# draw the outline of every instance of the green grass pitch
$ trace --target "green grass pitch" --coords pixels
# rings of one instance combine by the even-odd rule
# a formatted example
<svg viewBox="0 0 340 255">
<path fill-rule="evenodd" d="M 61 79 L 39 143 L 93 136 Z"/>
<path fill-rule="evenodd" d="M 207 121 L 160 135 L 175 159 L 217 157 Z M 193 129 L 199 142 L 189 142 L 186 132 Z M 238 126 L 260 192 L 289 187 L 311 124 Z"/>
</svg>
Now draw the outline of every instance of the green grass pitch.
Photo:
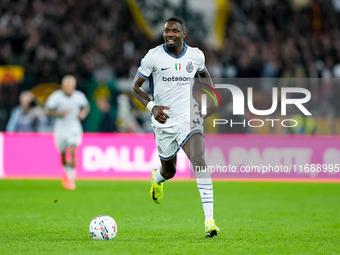
<svg viewBox="0 0 340 255">
<path fill-rule="evenodd" d="M 212 239 L 206 239 L 204 235 L 203 212 L 195 181 L 187 182 L 168 181 L 164 187 L 164 198 L 162 204 L 156 206 L 149 196 L 149 181 L 77 181 L 77 189 L 73 191 L 63 190 L 60 181 L 48 180 L 0 180 L 0 254 L 122 254 L 340 254 L 340 184 L 333 183 L 283 183 L 249 182 L 214 182 L 215 208 L 215 220 L 221 231 L 220 235 Z M 116 238 L 110 241 L 99 241 L 91 239 L 88 228 L 92 218 L 101 214 L 107 214 L 113 217 L 119 226 Z"/>
</svg>

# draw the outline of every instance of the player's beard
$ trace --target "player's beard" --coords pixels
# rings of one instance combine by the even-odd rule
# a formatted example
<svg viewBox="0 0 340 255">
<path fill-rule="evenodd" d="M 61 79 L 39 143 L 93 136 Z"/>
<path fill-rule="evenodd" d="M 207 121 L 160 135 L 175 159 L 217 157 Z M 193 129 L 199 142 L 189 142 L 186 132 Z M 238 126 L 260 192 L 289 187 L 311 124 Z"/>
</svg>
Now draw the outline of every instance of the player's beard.
<svg viewBox="0 0 340 255">
<path fill-rule="evenodd" d="M 173 51 L 177 50 L 180 46 L 181 44 L 181 40 L 176 39 L 175 41 L 174 39 L 172 44 L 170 44 L 169 45 L 168 40 L 166 40 L 166 45 L 169 50 Z"/>
</svg>

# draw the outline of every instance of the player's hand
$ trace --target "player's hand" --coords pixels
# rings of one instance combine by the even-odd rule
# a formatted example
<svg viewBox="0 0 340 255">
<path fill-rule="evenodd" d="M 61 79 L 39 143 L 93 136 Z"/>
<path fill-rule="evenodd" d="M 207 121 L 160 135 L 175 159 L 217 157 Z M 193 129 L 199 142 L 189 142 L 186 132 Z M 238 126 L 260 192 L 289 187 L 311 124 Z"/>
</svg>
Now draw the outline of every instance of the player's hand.
<svg viewBox="0 0 340 255">
<path fill-rule="evenodd" d="M 68 114 L 68 110 L 63 110 L 63 111 L 58 113 L 57 117 L 61 118 L 67 115 Z"/>
<path fill-rule="evenodd" d="M 170 117 L 163 111 L 171 108 L 167 106 L 159 106 L 155 105 L 152 110 L 152 113 L 156 121 L 157 121 L 162 124 L 165 124 L 167 120 Z"/>
<path fill-rule="evenodd" d="M 82 111 L 80 111 L 78 115 L 78 117 L 80 120 L 84 120 L 86 118 L 87 114 L 86 112 Z"/>
<path fill-rule="evenodd" d="M 199 112 L 200 116 L 204 119 L 212 115 L 217 108 L 218 107 L 214 104 L 211 104 L 207 106 L 207 113 L 204 115 L 203 116 L 200 109 Z"/>
</svg>

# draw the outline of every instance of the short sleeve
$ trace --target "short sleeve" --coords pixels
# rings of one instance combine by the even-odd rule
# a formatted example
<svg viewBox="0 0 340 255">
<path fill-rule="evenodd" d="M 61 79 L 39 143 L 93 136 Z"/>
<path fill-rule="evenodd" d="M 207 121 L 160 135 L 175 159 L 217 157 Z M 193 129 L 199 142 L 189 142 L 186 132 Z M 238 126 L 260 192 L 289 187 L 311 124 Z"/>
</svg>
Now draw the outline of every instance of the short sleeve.
<svg viewBox="0 0 340 255">
<path fill-rule="evenodd" d="M 152 55 L 149 51 L 141 61 L 141 65 L 138 69 L 138 75 L 145 79 L 146 79 L 152 74 L 153 70 L 153 59 Z"/>
<path fill-rule="evenodd" d="M 80 92 L 79 95 L 80 95 L 79 98 L 80 103 L 81 107 L 84 107 L 89 104 L 87 99 L 84 93 Z"/>
<path fill-rule="evenodd" d="M 55 92 L 51 94 L 48 98 L 45 103 L 45 107 L 50 108 L 48 109 L 55 110 L 57 107 L 57 95 Z"/>
<path fill-rule="evenodd" d="M 205 69 L 205 58 L 204 54 L 200 49 L 199 52 L 199 65 L 197 71 L 198 72 L 203 72 Z"/>
</svg>

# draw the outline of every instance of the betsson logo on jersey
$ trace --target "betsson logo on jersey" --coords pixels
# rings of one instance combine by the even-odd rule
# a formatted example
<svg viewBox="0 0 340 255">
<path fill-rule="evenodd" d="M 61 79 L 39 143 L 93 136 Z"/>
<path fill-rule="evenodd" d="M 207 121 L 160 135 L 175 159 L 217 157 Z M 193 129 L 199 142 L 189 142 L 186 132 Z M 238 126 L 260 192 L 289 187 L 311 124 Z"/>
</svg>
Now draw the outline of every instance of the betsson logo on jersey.
<svg viewBox="0 0 340 255">
<path fill-rule="evenodd" d="M 177 77 L 171 76 L 173 77 L 168 77 L 162 76 L 162 80 L 165 81 L 171 82 L 172 81 L 190 81 L 190 77 Z"/>
</svg>

